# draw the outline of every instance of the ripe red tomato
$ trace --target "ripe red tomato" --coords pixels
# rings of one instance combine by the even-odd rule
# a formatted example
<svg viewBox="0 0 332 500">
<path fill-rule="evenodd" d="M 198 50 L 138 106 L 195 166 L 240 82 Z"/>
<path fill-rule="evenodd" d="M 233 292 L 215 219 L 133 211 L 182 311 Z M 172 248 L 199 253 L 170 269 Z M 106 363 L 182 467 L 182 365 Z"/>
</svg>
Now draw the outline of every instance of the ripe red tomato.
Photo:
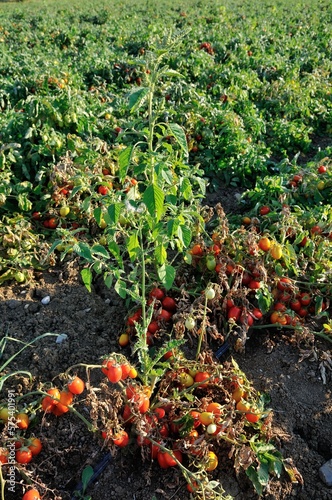
<svg viewBox="0 0 332 500">
<path fill-rule="evenodd" d="M 112 438 L 115 445 L 121 447 L 126 447 L 129 442 L 129 437 L 126 431 L 122 430 L 120 430 L 115 434 L 113 438 Z"/>
<path fill-rule="evenodd" d="M 121 380 L 123 380 L 128 379 L 131 368 L 130 364 L 128 362 L 124 362 L 126 363 L 121 364 L 122 375 Z"/>
<path fill-rule="evenodd" d="M 148 327 L 148 332 L 149 332 L 154 335 L 159 329 L 159 325 L 157 321 L 151 321 L 151 322 Z"/>
<path fill-rule="evenodd" d="M 300 300 L 295 298 L 291 300 L 289 305 L 292 310 L 297 312 L 298 311 L 300 310 L 302 306 Z"/>
<path fill-rule="evenodd" d="M 240 319 L 242 311 L 240 307 L 236 306 L 234 306 L 230 308 L 227 315 L 228 317 L 228 319 L 232 319 L 237 322 L 237 321 L 241 320 Z"/>
<path fill-rule="evenodd" d="M 165 455 L 165 461 L 168 466 L 171 467 L 177 466 L 177 463 L 173 456 L 168 452 L 166 452 Z M 182 454 L 180 450 L 173 450 L 173 454 L 177 460 L 181 463 L 182 463 Z"/>
<path fill-rule="evenodd" d="M 152 289 L 149 295 L 152 298 L 154 298 L 160 301 L 162 301 L 163 300 L 165 296 L 164 292 L 160 288 L 156 287 Z"/>
<path fill-rule="evenodd" d="M 248 289 L 249 288 L 253 290 L 256 290 L 260 288 L 261 284 L 259 281 L 255 280 L 251 280 L 248 285 Z"/>
<path fill-rule="evenodd" d="M 27 464 L 28 463 L 32 460 L 33 456 L 33 455 L 30 449 L 24 447 L 17 450 L 16 449 L 15 456 L 17 463 L 23 464 Z"/>
<path fill-rule="evenodd" d="M 40 496 L 39 491 L 34 488 L 28 491 L 23 495 L 22 500 L 40 500 L 41 497 Z"/>
<path fill-rule="evenodd" d="M 107 186 L 101 185 L 100 185 L 97 190 L 99 194 L 104 195 L 106 195 L 107 194 L 109 190 Z"/>
<path fill-rule="evenodd" d="M 155 407 L 154 413 L 157 417 L 158 420 L 160 420 L 164 417 L 166 413 L 164 408 L 158 407 L 156 409 Z"/>
<path fill-rule="evenodd" d="M 258 422 L 260 418 L 260 414 L 256 412 L 253 410 L 251 410 L 251 411 L 245 414 L 245 416 L 248 422 L 254 423 Z"/>
<path fill-rule="evenodd" d="M 277 311 L 282 311 L 282 312 L 286 310 L 286 304 L 283 302 L 276 302 L 273 307 L 274 310 Z"/>
<path fill-rule="evenodd" d="M 54 406 L 58 404 L 60 397 L 60 392 L 57 388 L 53 388 L 48 390 L 47 389 L 47 394 L 49 394 L 49 396 L 45 396 L 42 401 L 42 407 L 45 412 L 51 412 Z"/>
<path fill-rule="evenodd" d="M 40 439 L 36 437 L 33 437 L 29 439 L 28 449 L 29 448 L 33 456 L 35 456 L 39 454 L 41 452 L 42 448 L 42 443 Z"/>
<path fill-rule="evenodd" d="M 127 320 L 127 325 L 130 326 L 135 326 L 135 322 L 138 322 L 141 318 L 142 314 L 142 310 L 141 309 L 137 309 Z"/>
<path fill-rule="evenodd" d="M 0 467 L 1 465 L 1 464 L 5 464 L 8 463 L 8 450 L 4 448 L 0 448 Z"/>
<path fill-rule="evenodd" d="M 193 419 L 193 424 L 194 428 L 196 428 L 200 426 L 201 424 L 199 417 L 200 417 L 200 412 L 199 412 L 195 410 L 191 410 L 190 413 L 190 414 Z"/>
<path fill-rule="evenodd" d="M 200 387 L 207 387 L 208 384 L 203 382 L 210 378 L 210 374 L 207 372 L 197 372 L 194 379 L 195 383 L 199 383 L 200 385 Z"/>
<path fill-rule="evenodd" d="M 35 220 L 39 220 L 41 219 L 41 215 L 40 212 L 33 212 L 32 214 L 32 218 Z"/>
<path fill-rule="evenodd" d="M 299 299 L 303 307 L 304 306 L 308 306 L 310 304 L 311 300 L 311 296 L 307 293 L 302 293 Z"/>
<path fill-rule="evenodd" d="M 203 250 L 200 244 L 195 244 L 191 250 L 191 254 L 197 256 L 202 256 L 204 252 L 203 251 Z"/>
<path fill-rule="evenodd" d="M 171 313 L 175 311 L 177 307 L 177 305 L 174 299 L 170 297 L 165 297 L 162 302 L 162 307 Z"/>
<path fill-rule="evenodd" d="M 56 218 L 55 217 L 51 217 L 48 221 L 48 226 L 47 226 L 48 228 L 53 229 L 57 228 L 58 224 L 58 222 Z"/>
<path fill-rule="evenodd" d="M 157 456 L 158 463 L 161 468 L 165 469 L 169 467 L 169 466 L 166 461 L 165 455 L 167 455 L 163 451 L 159 449 Z"/>
<path fill-rule="evenodd" d="M 278 295 L 278 297 L 280 302 L 288 303 L 291 299 L 292 298 L 292 294 L 286 291 L 282 292 Z"/>
<path fill-rule="evenodd" d="M 327 167 L 323 165 L 319 166 L 317 170 L 319 174 L 322 174 L 327 172 Z"/>
<path fill-rule="evenodd" d="M 254 318 L 252 316 L 249 312 L 247 313 L 242 312 L 240 319 L 241 323 L 244 324 L 247 322 L 248 326 L 248 327 L 252 326 L 254 322 Z"/>
<path fill-rule="evenodd" d="M 305 236 L 299 244 L 302 248 L 303 247 L 307 244 L 308 240 L 309 239 Z"/>
<path fill-rule="evenodd" d="M 107 376 L 110 382 L 115 383 L 119 382 L 121 380 L 122 376 L 122 370 L 120 365 L 118 364 L 114 364 L 108 368 Z"/>
<path fill-rule="evenodd" d="M 263 215 L 267 215 L 271 211 L 270 207 L 265 205 L 266 206 L 262 206 L 259 211 L 260 215 L 265 216 Z"/>
<path fill-rule="evenodd" d="M 81 394 L 84 390 L 85 388 L 85 384 L 83 380 L 77 376 L 75 378 L 68 383 L 68 388 L 71 393 L 77 395 Z"/>
<path fill-rule="evenodd" d="M 298 316 L 301 316 L 299 317 L 303 318 L 307 316 L 309 312 L 307 308 L 305 307 L 301 307 L 301 309 L 297 312 Z"/>
<path fill-rule="evenodd" d="M 311 227 L 310 231 L 312 235 L 317 235 L 322 233 L 322 229 L 319 225 L 315 225 Z"/>
<path fill-rule="evenodd" d="M 298 174 L 295 174 L 293 177 L 293 181 L 297 183 L 303 182 L 302 181 L 302 176 Z"/>
<path fill-rule="evenodd" d="M 252 315 L 254 318 L 254 319 L 258 320 L 262 318 L 263 316 L 263 314 L 261 310 L 257 308 L 254 308 L 252 311 Z"/>
<path fill-rule="evenodd" d="M 248 286 L 250 282 L 251 282 L 253 277 L 252 276 L 249 272 L 245 271 L 244 272 L 242 278 L 242 283 L 244 286 Z"/>
<path fill-rule="evenodd" d="M 293 284 L 292 280 L 290 278 L 286 277 L 281 277 L 277 284 L 277 286 L 278 290 L 282 291 L 291 289 Z"/>
<path fill-rule="evenodd" d="M 169 311 L 165 309 L 162 309 L 160 313 L 157 318 L 159 320 L 164 320 L 166 322 L 170 321 L 172 316 L 172 313 Z"/>
</svg>

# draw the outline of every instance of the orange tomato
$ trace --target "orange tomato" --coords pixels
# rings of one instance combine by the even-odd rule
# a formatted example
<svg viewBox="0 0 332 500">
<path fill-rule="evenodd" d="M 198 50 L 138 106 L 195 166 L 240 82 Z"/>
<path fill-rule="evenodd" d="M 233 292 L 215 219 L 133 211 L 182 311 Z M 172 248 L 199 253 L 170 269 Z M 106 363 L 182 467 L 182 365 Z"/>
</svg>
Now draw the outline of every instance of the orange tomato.
<svg viewBox="0 0 332 500">
<path fill-rule="evenodd" d="M 68 384 L 68 388 L 71 393 L 77 395 L 81 394 L 84 390 L 85 388 L 85 384 L 83 380 L 77 376 L 76 375 Z"/>
<path fill-rule="evenodd" d="M 267 237 L 263 237 L 259 240 L 258 245 L 261 250 L 262 250 L 266 252 L 269 250 L 271 246 L 271 242 L 269 238 Z"/>
</svg>

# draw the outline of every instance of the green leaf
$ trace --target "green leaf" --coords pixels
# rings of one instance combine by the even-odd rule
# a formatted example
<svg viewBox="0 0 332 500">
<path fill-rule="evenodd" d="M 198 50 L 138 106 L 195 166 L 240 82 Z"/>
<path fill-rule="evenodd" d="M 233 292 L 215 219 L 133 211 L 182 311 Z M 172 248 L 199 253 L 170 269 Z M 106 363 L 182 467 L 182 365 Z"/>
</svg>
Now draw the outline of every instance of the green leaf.
<svg viewBox="0 0 332 500">
<path fill-rule="evenodd" d="M 118 279 L 115 284 L 114 288 L 115 290 L 122 299 L 126 298 L 127 293 L 126 286 L 125 282 L 119 279 Z"/>
<path fill-rule="evenodd" d="M 98 225 L 99 226 L 100 226 L 102 218 L 102 211 L 101 207 L 97 207 L 93 212 L 94 217 Z"/>
<path fill-rule="evenodd" d="M 138 257 L 140 249 L 140 246 L 138 237 L 137 233 L 132 233 L 129 237 L 127 241 L 127 250 L 129 254 L 131 261 L 133 261 Z"/>
<path fill-rule="evenodd" d="M 91 252 L 89 246 L 83 242 L 79 242 L 79 243 L 74 245 L 73 248 L 74 252 L 76 252 L 79 256 L 83 258 L 89 262 L 92 262 L 93 260 Z"/>
<path fill-rule="evenodd" d="M 28 211 L 32 209 L 32 204 L 28 197 L 26 193 L 21 193 L 17 195 L 18 204 L 20 209 L 23 211 Z"/>
<path fill-rule="evenodd" d="M 123 210 L 123 205 L 120 203 L 114 203 L 109 206 L 107 210 L 112 223 L 116 224 L 118 222 L 121 212 L 122 208 Z"/>
<path fill-rule="evenodd" d="M 178 219 L 170 219 L 167 223 L 167 234 L 169 238 L 172 238 L 177 232 L 179 227 L 179 223 Z"/>
<path fill-rule="evenodd" d="M 94 473 L 93 467 L 89 465 L 85 467 L 82 473 L 82 485 L 83 491 L 84 493 Z"/>
<path fill-rule="evenodd" d="M 186 225 L 181 225 L 178 229 L 178 236 L 179 238 L 182 242 L 185 248 L 186 248 L 190 245 L 192 238 L 192 232 L 189 227 L 185 226 Z"/>
<path fill-rule="evenodd" d="M 174 70 L 170 69 L 166 69 L 165 71 L 162 71 L 162 74 L 169 77 L 173 77 L 184 78 L 182 74 Z"/>
<path fill-rule="evenodd" d="M 105 247 L 99 244 L 94 244 L 91 249 L 91 253 L 95 255 L 99 255 L 103 257 L 108 258 L 110 257 L 109 253 L 105 248 Z"/>
<path fill-rule="evenodd" d="M 130 145 L 120 152 L 118 159 L 119 167 L 119 175 L 120 181 L 123 181 L 127 174 L 134 148 L 134 146 Z"/>
<path fill-rule="evenodd" d="M 163 264 L 158 270 L 158 276 L 160 280 L 162 285 L 164 286 L 166 290 L 170 290 L 173 284 L 175 277 L 175 268 L 172 266 Z"/>
<path fill-rule="evenodd" d="M 85 268 L 83 269 L 82 269 L 80 274 L 81 274 L 82 279 L 85 286 L 88 290 L 90 292 L 91 292 L 92 274 L 90 268 Z"/>
<path fill-rule="evenodd" d="M 256 297 L 258 301 L 258 306 L 261 310 L 264 315 L 271 307 L 273 302 L 273 298 L 271 294 L 263 289 L 260 289 L 256 291 Z"/>
<path fill-rule="evenodd" d="M 182 149 L 187 156 L 188 154 L 188 149 L 186 137 L 185 133 L 182 127 L 179 125 L 175 123 L 169 123 L 168 126 L 168 134 L 173 136 Z"/>
<path fill-rule="evenodd" d="M 145 204 L 150 215 L 155 218 L 157 223 L 159 221 L 163 213 L 164 205 L 164 195 L 163 191 L 157 184 L 152 184 L 148 186 L 143 195 L 143 200 Z"/>
<path fill-rule="evenodd" d="M 122 264 L 121 251 L 119 246 L 116 242 L 112 241 L 108 244 L 108 248 L 109 250 L 113 255 L 116 258 L 117 262 Z"/>
<path fill-rule="evenodd" d="M 246 471 L 246 475 L 248 476 L 254 487 L 258 495 L 262 495 L 263 491 L 263 487 L 259 480 L 258 474 L 252 464 Z"/>
<path fill-rule="evenodd" d="M 181 179 L 180 190 L 183 196 L 186 201 L 191 200 L 193 196 L 192 188 L 190 180 L 186 177 Z"/>
<path fill-rule="evenodd" d="M 167 252 L 165 246 L 161 243 L 157 245 L 155 249 L 155 257 L 158 264 L 160 265 L 164 264 L 167 258 Z"/>
<path fill-rule="evenodd" d="M 138 89 L 134 89 L 129 96 L 129 105 L 130 113 L 133 113 L 139 109 L 146 102 L 146 98 L 150 88 L 142 87 L 137 90 Z"/>
</svg>

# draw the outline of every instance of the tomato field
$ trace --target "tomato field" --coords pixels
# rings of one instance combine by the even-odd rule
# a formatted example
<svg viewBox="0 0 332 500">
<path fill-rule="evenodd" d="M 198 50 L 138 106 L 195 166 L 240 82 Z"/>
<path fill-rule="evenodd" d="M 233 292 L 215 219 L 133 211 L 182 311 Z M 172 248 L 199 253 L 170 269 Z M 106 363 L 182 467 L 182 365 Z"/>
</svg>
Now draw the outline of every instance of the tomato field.
<svg viewBox="0 0 332 500">
<path fill-rule="evenodd" d="M 87 1 L 29 1 L 0 3 L 0 322 L 0 426 L 1 500 L 135 498 L 252 499 L 328 499 L 330 491 L 317 469 L 332 456 L 331 426 L 332 319 L 332 95 L 331 91 L 332 7 L 328 1 L 270 2 L 265 0 L 212 2 L 126 1 L 116 4 L 103 0 L 92 6 Z M 292 433 L 310 448 L 311 457 L 301 464 L 301 444 L 292 455 Z M 309 412 L 316 425 L 307 424 L 300 391 L 304 399 L 316 398 Z M 300 397 L 281 409 L 291 384 Z M 303 372 L 308 379 L 301 390 Z"/>
</svg>

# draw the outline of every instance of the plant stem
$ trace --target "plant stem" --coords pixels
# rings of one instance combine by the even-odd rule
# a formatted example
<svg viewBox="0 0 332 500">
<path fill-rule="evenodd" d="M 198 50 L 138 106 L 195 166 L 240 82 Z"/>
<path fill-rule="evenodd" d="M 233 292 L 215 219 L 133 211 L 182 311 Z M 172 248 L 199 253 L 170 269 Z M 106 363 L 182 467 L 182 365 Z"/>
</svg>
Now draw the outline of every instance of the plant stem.
<svg viewBox="0 0 332 500">
<path fill-rule="evenodd" d="M 206 294 L 205 294 L 204 313 L 202 321 L 201 330 L 198 341 L 198 343 L 196 355 L 196 359 L 197 361 L 200 353 L 203 337 L 205 334 L 205 328 L 207 309 L 207 304 L 208 300 Z"/>
</svg>

